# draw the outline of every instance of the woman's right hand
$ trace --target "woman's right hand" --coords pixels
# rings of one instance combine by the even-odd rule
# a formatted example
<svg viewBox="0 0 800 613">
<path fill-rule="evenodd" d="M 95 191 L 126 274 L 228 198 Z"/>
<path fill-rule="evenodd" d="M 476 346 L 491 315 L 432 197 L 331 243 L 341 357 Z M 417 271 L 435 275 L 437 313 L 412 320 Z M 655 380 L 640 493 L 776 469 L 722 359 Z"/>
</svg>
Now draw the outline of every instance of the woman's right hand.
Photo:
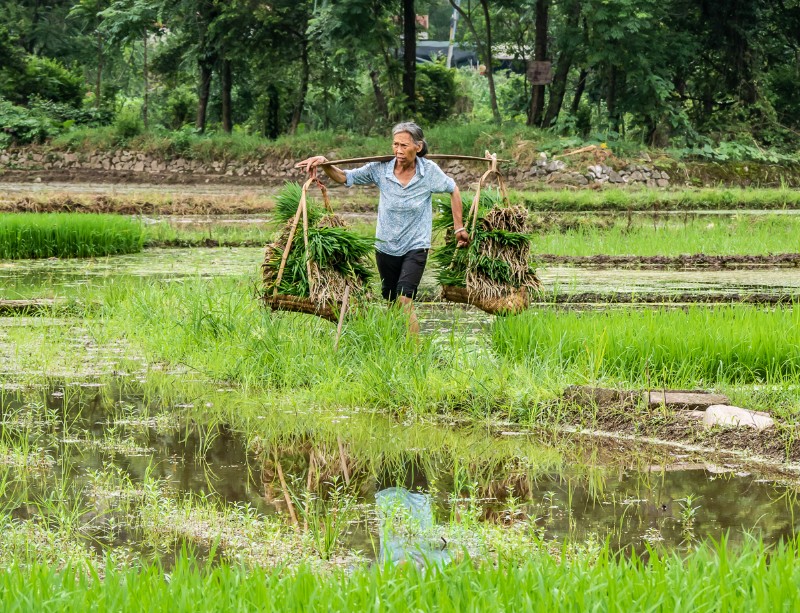
<svg viewBox="0 0 800 613">
<path fill-rule="evenodd" d="M 329 160 L 324 156 L 313 156 L 296 164 L 294 168 L 299 168 L 309 173 L 314 169 L 320 165 L 325 163 Z"/>
</svg>

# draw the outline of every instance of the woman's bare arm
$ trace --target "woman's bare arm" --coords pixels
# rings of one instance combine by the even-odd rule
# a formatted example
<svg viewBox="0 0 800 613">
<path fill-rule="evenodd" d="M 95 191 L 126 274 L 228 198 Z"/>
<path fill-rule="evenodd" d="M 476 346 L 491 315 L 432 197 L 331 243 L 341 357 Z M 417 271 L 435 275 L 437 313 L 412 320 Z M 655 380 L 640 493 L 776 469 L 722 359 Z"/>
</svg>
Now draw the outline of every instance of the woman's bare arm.
<svg viewBox="0 0 800 613">
<path fill-rule="evenodd" d="M 334 181 L 341 184 L 344 184 L 346 180 L 346 175 L 341 169 L 335 166 L 323 165 L 329 160 L 324 156 L 313 156 L 296 164 L 294 168 L 299 168 L 309 173 L 315 168 L 321 166 L 326 175 Z"/>
<path fill-rule="evenodd" d="M 451 195 L 451 207 L 455 233 L 457 241 L 457 247 L 465 247 L 469 245 L 470 239 L 468 232 L 463 225 L 463 204 L 459 188 L 456 184 L 455 189 Z"/>
</svg>

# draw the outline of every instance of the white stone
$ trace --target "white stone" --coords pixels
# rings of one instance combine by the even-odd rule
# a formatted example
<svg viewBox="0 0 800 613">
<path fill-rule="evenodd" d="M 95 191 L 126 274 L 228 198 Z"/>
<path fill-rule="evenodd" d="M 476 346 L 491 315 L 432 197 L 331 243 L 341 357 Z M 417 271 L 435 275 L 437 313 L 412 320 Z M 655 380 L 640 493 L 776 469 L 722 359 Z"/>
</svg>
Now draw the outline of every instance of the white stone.
<svg viewBox="0 0 800 613">
<path fill-rule="evenodd" d="M 727 405 L 711 405 L 706 409 L 703 421 L 705 427 L 710 428 L 717 426 L 749 427 L 761 430 L 774 426 L 774 421 L 767 413 L 754 411 L 738 407 Z"/>
</svg>

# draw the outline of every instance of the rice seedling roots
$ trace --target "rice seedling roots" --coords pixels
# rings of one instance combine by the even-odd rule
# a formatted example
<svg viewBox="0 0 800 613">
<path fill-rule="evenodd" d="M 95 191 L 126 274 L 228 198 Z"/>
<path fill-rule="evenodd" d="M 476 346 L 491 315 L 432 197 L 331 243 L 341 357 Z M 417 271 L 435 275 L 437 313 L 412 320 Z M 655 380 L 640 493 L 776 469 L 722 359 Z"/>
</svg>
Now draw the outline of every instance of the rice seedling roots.
<svg viewBox="0 0 800 613">
<path fill-rule="evenodd" d="M 472 296 L 467 288 L 451 286 L 442 286 L 442 299 L 452 302 L 473 305 L 490 314 L 503 315 L 517 313 L 527 308 L 530 304 L 529 292 L 526 288 L 522 287 L 495 297 Z"/>
</svg>

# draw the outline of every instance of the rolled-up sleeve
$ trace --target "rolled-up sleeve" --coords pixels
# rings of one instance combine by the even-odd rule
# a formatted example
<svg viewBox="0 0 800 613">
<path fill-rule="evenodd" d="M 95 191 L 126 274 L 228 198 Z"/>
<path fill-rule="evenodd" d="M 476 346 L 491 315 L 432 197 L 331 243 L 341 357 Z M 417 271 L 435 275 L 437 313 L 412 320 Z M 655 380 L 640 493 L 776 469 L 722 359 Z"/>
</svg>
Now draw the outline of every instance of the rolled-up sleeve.
<svg viewBox="0 0 800 613">
<path fill-rule="evenodd" d="M 430 189 L 431 193 L 454 193 L 456 185 L 455 181 L 444 173 L 438 165 L 434 163 L 430 163 L 429 173 L 430 179 Z"/>
<path fill-rule="evenodd" d="M 375 177 L 375 172 L 378 165 L 376 162 L 371 162 L 361 167 L 353 170 L 344 170 L 346 178 L 345 185 L 346 187 L 350 187 L 354 185 L 370 185 L 377 184 L 377 181 Z"/>
</svg>

